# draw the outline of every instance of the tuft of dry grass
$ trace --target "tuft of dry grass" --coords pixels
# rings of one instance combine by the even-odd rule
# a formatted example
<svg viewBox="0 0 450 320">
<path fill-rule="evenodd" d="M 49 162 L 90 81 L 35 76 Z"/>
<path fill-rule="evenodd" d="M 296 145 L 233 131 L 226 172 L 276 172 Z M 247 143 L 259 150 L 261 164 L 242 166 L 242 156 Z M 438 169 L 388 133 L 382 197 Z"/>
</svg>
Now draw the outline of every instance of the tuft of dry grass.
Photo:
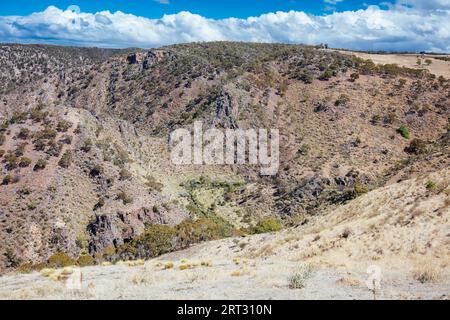
<svg viewBox="0 0 450 320">
<path fill-rule="evenodd" d="M 309 264 L 303 264 L 298 267 L 298 268 L 289 278 L 288 280 L 289 284 L 289 288 L 294 289 L 301 289 L 305 287 L 306 283 L 306 282 L 313 274 L 313 269 L 311 265 Z"/>
<path fill-rule="evenodd" d="M 434 265 L 430 263 L 425 263 L 416 267 L 413 271 L 413 278 L 421 283 L 435 282 L 438 282 L 441 276 L 440 270 Z"/>
</svg>

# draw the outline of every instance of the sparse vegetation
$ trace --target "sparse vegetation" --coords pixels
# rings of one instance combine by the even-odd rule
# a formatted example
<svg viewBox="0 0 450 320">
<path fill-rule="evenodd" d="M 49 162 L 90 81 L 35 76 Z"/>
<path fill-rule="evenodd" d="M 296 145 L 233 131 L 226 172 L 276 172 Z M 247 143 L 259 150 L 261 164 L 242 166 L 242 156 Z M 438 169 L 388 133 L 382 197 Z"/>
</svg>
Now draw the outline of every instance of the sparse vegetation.
<svg viewBox="0 0 450 320">
<path fill-rule="evenodd" d="M 307 281 L 313 274 L 313 269 L 311 265 L 307 264 L 304 264 L 299 267 L 297 271 L 296 271 L 290 276 L 288 281 L 289 283 L 289 288 L 292 289 L 303 289 L 305 286 Z"/>
<path fill-rule="evenodd" d="M 49 257 L 48 261 L 48 265 L 52 268 L 60 268 L 65 267 L 72 266 L 76 264 L 76 261 L 70 257 L 67 253 L 62 252 L 58 252 Z"/>
<path fill-rule="evenodd" d="M 273 217 L 268 217 L 260 220 L 253 229 L 252 228 L 253 233 L 265 233 L 278 231 L 282 229 L 283 225 L 281 221 L 277 218 Z"/>
<path fill-rule="evenodd" d="M 72 161 L 72 154 L 70 150 L 67 150 L 62 156 L 58 163 L 59 166 L 63 168 L 67 168 L 71 165 Z"/>
<path fill-rule="evenodd" d="M 406 139 L 410 139 L 410 132 L 408 128 L 406 126 L 402 125 L 397 129 L 397 131 L 402 137 Z"/>
<path fill-rule="evenodd" d="M 39 171 L 45 169 L 45 168 L 47 165 L 47 161 L 41 158 L 41 159 L 38 160 L 35 165 L 33 169 L 35 171 Z"/>
<path fill-rule="evenodd" d="M 133 202 L 133 198 L 130 196 L 124 191 L 121 191 L 117 194 L 116 198 L 117 200 L 121 200 L 125 206 Z"/>
</svg>

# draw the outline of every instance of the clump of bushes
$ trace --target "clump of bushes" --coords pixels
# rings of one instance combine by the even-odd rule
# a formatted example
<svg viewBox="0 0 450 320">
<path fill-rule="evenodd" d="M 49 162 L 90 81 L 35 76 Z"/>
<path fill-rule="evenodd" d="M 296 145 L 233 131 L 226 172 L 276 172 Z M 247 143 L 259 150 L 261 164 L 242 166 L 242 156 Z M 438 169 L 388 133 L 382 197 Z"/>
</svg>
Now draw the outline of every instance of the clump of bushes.
<svg viewBox="0 0 450 320">
<path fill-rule="evenodd" d="M 14 112 L 10 120 L 9 119 L 9 123 L 13 124 L 18 123 L 18 124 L 23 123 L 27 120 L 28 116 L 29 115 L 25 112 L 21 112 L 18 111 Z"/>
<path fill-rule="evenodd" d="M 6 138 L 4 134 L 0 134 L 0 146 L 2 146 L 5 142 Z"/>
<path fill-rule="evenodd" d="M 257 234 L 264 233 L 273 232 L 281 230 L 283 227 L 283 225 L 279 218 L 272 217 L 262 218 L 252 229 L 252 232 Z"/>
<path fill-rule="evenodd" d="M 77 263 L 77 265 L 81 267 L 83 267 L 95 265 L 95 260 L 92 256 L 88 255 L 82 255 L 78 258 Z"/>
<path fill-rule="evenodd" d="M 402 125 L 397 129 L 397 133 L 399 133 L 402 137 L 406 139 L 410 139 L 410 132 L 408 128 L 406 126 Z"/>
<path fill-rule="evenodd" d="M 49 257 L 48 262 L 48 266 L 54 268 L 58 268 L 71 266 L 76 264 L 76 261 L 70 257 L 67 253 L 62 252 L 58 252 Z"/>
</svg>

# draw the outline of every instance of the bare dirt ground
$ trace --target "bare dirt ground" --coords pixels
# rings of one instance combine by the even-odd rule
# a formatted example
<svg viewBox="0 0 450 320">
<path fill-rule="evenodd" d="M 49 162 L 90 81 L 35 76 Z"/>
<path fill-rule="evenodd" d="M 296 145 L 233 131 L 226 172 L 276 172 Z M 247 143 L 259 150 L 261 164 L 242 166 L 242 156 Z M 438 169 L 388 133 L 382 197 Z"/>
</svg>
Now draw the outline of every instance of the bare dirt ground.
<svg viewBox="0 0 450 320">
<path fill-rule="evenodd" d="M 148 261 L 138 261 L 128 265 L 124 262 L 114 265 L 82 268 L 81 287 L 75 290 L 68 288 L 57 274 L 72 274 L 73 270 L 51 270 L 46 276 L 42 273 L 2 276 L 0 280 L 0 299 L 374 299 L 374 294 L 365 283 L 372 274 L 367 273 L 368 267 L 380 268 L 380 286 L 375 293 L 376 299 L 448 299 L 450 295 L 450 170 L 446 169 L 438 172 L 387 186 L 368 193 L 324 216 L 317 217 L 304 226 L 273 233 L 226 239 L 205 243 Z M 430 180 L 435 184 L 432 189 L 425 187 Z"/>
<path fill-rule="evenodd" d="M 369 59 L 378 64 L 396 64 L 400 66 L 411 68 L 420 69 L 426 69 L 437 76 L 442 76 L 446 78 L 450 78 L 450 61 L 445 61 L 437 59 L 435 55 L 406 54 L 373 54 L 356 52 L 338 51 L 345 54 L 351 54 L 364 59 Z M 428 59 L 433 62 L 429 65 L 424 62 Z M 420 66 L 417 63 L 419 58 L 421 62 Z M 442 57 L 450 57 L 449 55 L 442 55 Z"/>
</svg>

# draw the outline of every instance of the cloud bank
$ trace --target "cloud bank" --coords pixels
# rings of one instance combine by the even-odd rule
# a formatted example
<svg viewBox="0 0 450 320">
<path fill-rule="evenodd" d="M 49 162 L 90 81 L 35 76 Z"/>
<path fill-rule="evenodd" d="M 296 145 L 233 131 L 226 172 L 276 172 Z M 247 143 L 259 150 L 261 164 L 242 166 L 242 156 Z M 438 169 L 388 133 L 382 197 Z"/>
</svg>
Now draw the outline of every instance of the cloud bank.
<svg viewBox="0 0 450 320">
<path fill-rule="evenodd" d="M 366 50 L 423 51 L 450 52 L 450 0 L 421 1 L 417 0 L 402 0 L 387 10 L 372 5 L 364 10 L 336 12 L 325 15 L 311 15 L 298 11 L 280 12 L 270 13 L 244 19 L 230 18 L 217 20 L 186 12 L 164 16 L 159 19 L 150 19 L 120 12 L 113 13 L 106 11 L 93 14 L 59 9 L 51 5 L 44 11 L 25 16 L 0 16 L 0 42 L 45 43 L 86 46 L 113 47 L 156 47 L 169 44 L 199 41 L 221 41 L 225 40 L 240 41 L 297 43 L 310 44 L 327 43 L 333 47 Z M 405 2 L 409 2 L 407 6 L 401 5 Z"/>
</svg>

